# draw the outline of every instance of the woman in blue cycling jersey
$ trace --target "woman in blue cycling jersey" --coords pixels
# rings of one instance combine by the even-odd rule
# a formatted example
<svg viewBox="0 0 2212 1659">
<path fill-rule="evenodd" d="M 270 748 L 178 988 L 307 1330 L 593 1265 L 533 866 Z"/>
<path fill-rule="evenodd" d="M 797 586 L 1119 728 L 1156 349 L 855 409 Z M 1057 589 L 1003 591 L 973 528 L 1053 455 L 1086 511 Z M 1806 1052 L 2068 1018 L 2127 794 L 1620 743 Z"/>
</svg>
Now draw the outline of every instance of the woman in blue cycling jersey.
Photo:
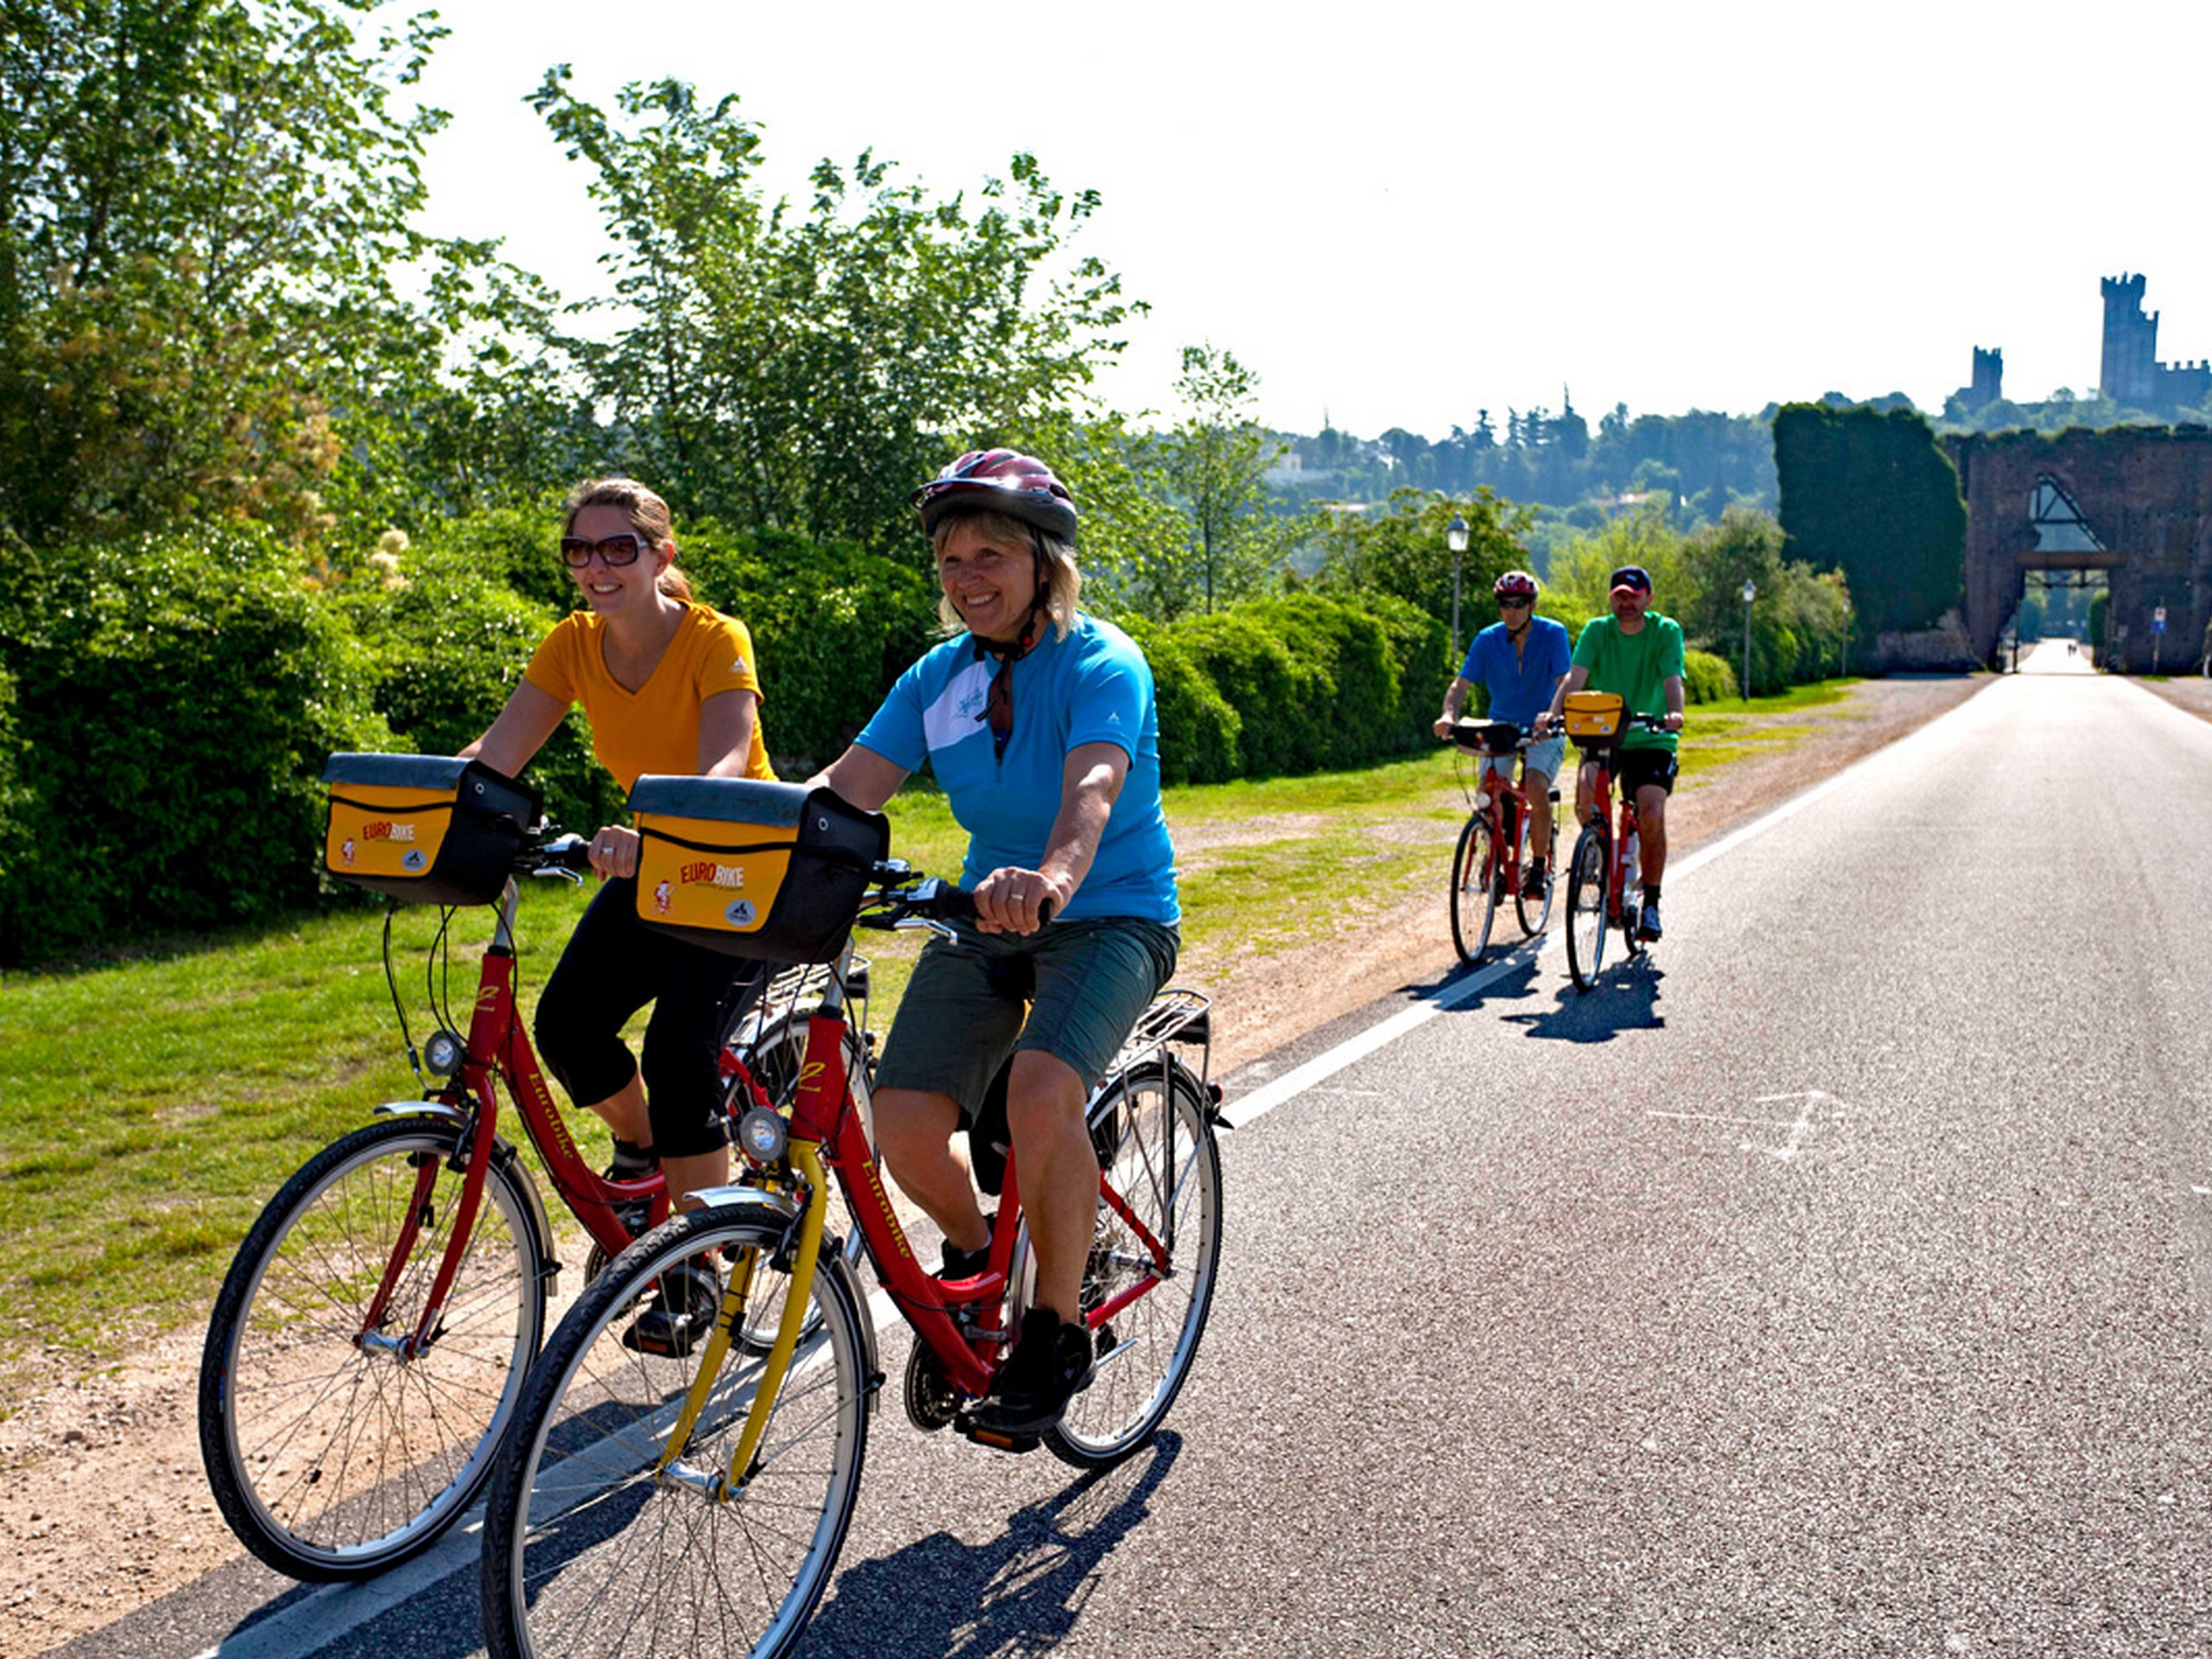
<svg viewBox="0 0 2212 1659">
<path fill-rule="evenodd" d="M 1120 629 L 1077 610 L 1075 502 L 1043 462 L 1004 449 L 964 454 L 913 496 L 934 554 L 949 637 L 902 675 L 873 719 L 821 779 L 855 804 L 877 810 L 926 762 L 969 837 L 962 883 L 975 893 L 979 920 L 923 950 L 884 1047 L 873 1105 L 880 1148 L 902 1189 L 944 1229 L 947 1277 L 980 1272 L 989 1228 L 952 1132 L 974 1116 L 1010 1052 L 1007 1112 L 1024 1212 L 1038 1261 L 1037 1293 L 995 1395 L 978 1410 L 978 1423 L 1014 1436 L 1042 1433 L 1090 1379 L 1092 1360 L 1077 1297 L 1094 1231 L 1099 1166 L 1083 1120 L 1085 1098 L 1177 959 L 1179 912 L 1172 844 L 1160 805 L 1157 721 L 1152 676 L 1141 650 Z"/>
</svg>

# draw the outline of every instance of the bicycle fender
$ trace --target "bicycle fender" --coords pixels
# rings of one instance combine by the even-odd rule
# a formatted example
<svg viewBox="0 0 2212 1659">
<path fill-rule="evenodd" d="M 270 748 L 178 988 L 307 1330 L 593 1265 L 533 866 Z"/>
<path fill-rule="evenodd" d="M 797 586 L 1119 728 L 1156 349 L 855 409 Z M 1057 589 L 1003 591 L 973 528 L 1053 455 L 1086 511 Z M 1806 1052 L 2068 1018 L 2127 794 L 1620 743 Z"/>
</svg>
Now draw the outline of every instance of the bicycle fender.
<svg viewBox="0 0 2212 1659">
<path fill-rule="evenodd" d="M 441 1101 L 418 1098 L 379 1103 L 372 1109 L 374 1115 L 385 1116 L 424 1116 L 438 1117 L 456 1124 L 465 1122 L 467 1115 L 461 1109 Z"/>
<path fill-rule="evenodd" d="M 833 1270 L 856 1314 L 856 1323 L 861 1332 L 864 1346 L 864 1375 L 868 1383 L 868 1410 L 872 1414 L 876 1408 L 883 1379 L 878 1352 L 877 1334 L 868 1297 L 856 1268 L 841 1247 L 832 1255 L 829 1253 L 830 1237 L 825 1235 L 823 1263 Z"/>
</svg>

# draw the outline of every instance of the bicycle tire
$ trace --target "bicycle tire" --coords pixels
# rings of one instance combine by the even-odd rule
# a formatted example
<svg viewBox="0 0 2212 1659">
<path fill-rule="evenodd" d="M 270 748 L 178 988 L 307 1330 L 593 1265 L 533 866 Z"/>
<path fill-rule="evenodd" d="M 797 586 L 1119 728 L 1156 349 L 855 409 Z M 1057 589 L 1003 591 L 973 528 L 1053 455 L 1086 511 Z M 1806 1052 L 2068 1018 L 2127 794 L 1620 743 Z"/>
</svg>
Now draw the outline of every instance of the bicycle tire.
<svg viewBox="0 0 2212 1659">
<path fill-rule="evenodd" d="M 1556 817 L 1552 824 L 1550 844 L 1542 849 L 1548 875 L 1542 894 L 1535 897 L 1525 892 L 1525 879 L 1535 850 L 1529 844 L 1531 830 L 1530 814 L 1521 814 L 1520 829 L 1522 852 L 1519 862 L 1523 875 L 1524 889 L 1515 893 L 1516 914 L 1524 936 L 1533 938 L 1542 932 L 1548 923 L 1559 880 L 1554 860 L 1557 835 Z"/>
<path fill-rule="evenodd" d="M 1088 1122 L 1109 1180 L 1141 1223 L 1170 1252 L 1170 1275 L 1097 1329 L 1096 1372 L 1089 1388 L 1073 1396 L 1059 1425 L 1045 1435 L 1045 1444 L 1060 1459 L 1082 1469 L 1109 1468 L 1148 1443 L 1187 1379 L 1211 1309 L 1223 1230 L 1220 1159 L 1209 1099 L 1201 1083 L 1179 1064 L 1154 1062 L 1133 1068 L 1112 1081 L 1089 1109 Z M 1133 1283 L 1148 1259 L 1125 1221 L 1103 1202 L 1083 1294 L 1087 1306 L 1099 1306 Z"/>
<path fill-rule="evenodd" d="M 1631 830 L 1626 842 L 1622 861 L 1624 874 L 1618 925 L 1627 957 L 1632 959 L 1644 953 L 1648 943 L 1642 938 L 1639 932 L 1642 911 L 1640 857 L 1640 835 Z"/>
<path fill-rule="evenodd" d="M 696 1653 L 774 1659 L 797 1644 L 833 1572 L 854 1509 L 863 1461 L 872 1379 L 865 1332 L 846 1278 L 824 1260 L 813 1281 L 814 1334 L 797 1351 L 745 1488 L 725 1501 L 654 1471 L 658 1454 L 693 1376 L 693 1359 L 647 1355 L 621 1345 L 621 1329 L 663 1272 L 712 1251 L 755 1263 L 755 1295 L 779 1310 L 790 1287 L 788 1268 L 776 1265 L 785 1232 L 780 1219 L 726 1205 L 676 1217 L 624 1252 L 560 1323 L 527 1384 L 519 1416 L 487 1493 L 480 1579 L 487 1652 L 494 1659 L 644 1659 L 647 1654 Z M 744 1424 L 763 1357 L 732 1344 L 683 1461 L 702 1469 L 723 1469 Z"/>
<path fill-rule="evenodd" d="M 1576 842 L 1567 890 L 1567 948 L 1571 977 L 1579 989 L 1587 991 L 1595 982 L 1602 961 L 1607 924 L 1606 897 L 1609 836 L 1602 824 L 1594 823 L 1583 828 Z"/>
<path fill-rule="evenodd" d="M 1493 924 L 1497 903 L 1497 847 L 1486 811 L 1478 811 L 1471 816 L 1461 830 L 1453 856 L 1450 895 L 1450 917 L 1454 946 L 1463 963 L 1473 965 L 1486 949 Z"/>
<path fill-rule="evenodd" d="M 436 1172 L 425 1218 L 381 1328 L 392 1338 L 412 1333 L 442 1259 L 462 1176 L 448 1166 L 459 1143 L 456 1125 L 412 1116 L 371 1124 L 327 1146 L 287 1180 L 247 1233 L 214 1303 L 203 1351 L 197 1400 L 202 1459 L 218 1507 L 232 1532 L 258 1560 L 297 1580 L 329 1582 L 366 1579 L 427 1549 L 467 1507 L 489 1476 L 544 1327 L 545 1278 L 537 1202 L 519 1166 L 496 1157 L 487 1167 L 483 1200 L 432 1346 L 413 1359 L 366 1349 L 358 1340 L 403 1220 L 413 1208 L 423 1160 Z"/>
</svg>

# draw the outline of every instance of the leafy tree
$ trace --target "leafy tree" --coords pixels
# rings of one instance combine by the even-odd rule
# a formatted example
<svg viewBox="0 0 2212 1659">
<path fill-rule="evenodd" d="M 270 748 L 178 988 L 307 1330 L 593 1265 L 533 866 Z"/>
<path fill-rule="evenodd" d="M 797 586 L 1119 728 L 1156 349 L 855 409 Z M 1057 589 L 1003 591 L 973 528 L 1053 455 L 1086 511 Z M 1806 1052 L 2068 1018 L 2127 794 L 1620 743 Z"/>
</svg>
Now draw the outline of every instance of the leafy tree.
<svg viewBox="0 0 2212 1659">
<path fill-rule="evenodd" d="M 1293 528 L 1272 514 L 1264 475 L 1281 446 L 1250 416 L 1257 379 L 1232 353 L 1207 346 L 1185 347 L 1176 391 L 1190 412 L 1158 445 L 1156 473 L 1183 520 L 1181 537 L 1140 556 L 1129 583 L 1144 615 L 1166 621 L 1192 610 L 1205 613 L 1258 591 L 1281 566 Z"/>
<path fill-rule="evenodd" d="M 1966 515 L 1955 467 L 1917 411 L 1813 404 L 1789 404 L 1774 417 L 1774 436 L 1782 521 L 1790 556 L 1812 566 L 1838 569 L 1861 605 L 1860 625 L 1866 633 L 1927 628 L 1959 601 L 1962 590 Z"/>
<path fill-rule="evenodd" d="M 1408 488 L 1395 492 L 1384 513 L 1341 512 L 1327 517 L 1319 533 L 1324 556 L 1314 585 L 1330 594 L 1369 593 L 1384 594 L 1411 603 L 1441 623 L 1452 615 L 1455 567 L 1461 596 L 1461 647 L 1485 613 L 1490 590 L 1498 575 L 1527 562 L 1521 539 L 1529 520 L 1529 510 L 1503 499 L 1484 488 L 1462 498 Z M 1446 528 L 1455 516 L 1469 525 L 1468 550 L 1456 558 L 1447 546 Z"/>
<path fill-rule="evenodd" d="M 821 162 L 805 207 L 763 199 L 754 178 L 762 143 L 730 95 L 707 104 L 689 84 L 671 79 L 624 88 L 611 115 L 575 95 L 565 65 L 550 71 L 531 100 L 571 156 L 587 163 L 613 245 L 604 260 L 626 320 L 607 340 L 569 340 L 593 398 L 612 413 L 624 465 L 652 481 L 682 512 L 887 550 L 912 536 L 906 496 L 961 448 L 986 444 L 1071 403 L 1122 345 L 1113 334 L 1130 314 L 1116 277 L 1095 257 L 1072 257 L 1068 245 L 1099 206 L 1096 194 L 1064 194 L 1025 154 L 976 194 L 940 200 L 891 177 L 891 164 L 864 152 L 849 168 Z"/>
<path fill-rule="evenodd" d="M 262 519 L 303 537 L 327 522 L 320 492 L 340 455 L 339 417 L 388 374 L 388 359 L 435 360 L 435 331 L 396 297 L 391 274 L 411 260 L 480 260 L 484 251 L 423 238 L 407 222 L 422 204 L 421 144 L 445 118 L 434 109 L 395 110 L 393 93 L 415 81 L 440 30 L 429 13 L 358 40 L 349 14 L 368 16 L 374 0 L 200 0 L 162 7 L 133 0 L 4 0 L 9 50 L 0 57 L 0 467 L 9 484 L 1 512 L 32 543 L 127 533 L 210 513 Z"/>
</svg>

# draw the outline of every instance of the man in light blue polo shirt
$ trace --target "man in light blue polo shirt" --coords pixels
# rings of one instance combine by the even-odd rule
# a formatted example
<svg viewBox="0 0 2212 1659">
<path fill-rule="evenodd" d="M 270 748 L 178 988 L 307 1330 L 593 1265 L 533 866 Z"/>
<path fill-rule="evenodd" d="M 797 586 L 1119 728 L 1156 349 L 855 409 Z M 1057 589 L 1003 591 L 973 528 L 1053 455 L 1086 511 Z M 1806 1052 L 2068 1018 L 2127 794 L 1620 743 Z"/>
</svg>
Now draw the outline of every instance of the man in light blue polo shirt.
<svg viewBox="0 0 2212 1659">
<path fill-rule="evenodd" d="M 872 1107 L 879 1147 L 898 1184 L 944 1231 L 944 1278 L 963 1280 L 981 1272 L 990 1235 L 968 1170 L 950 1146 L 954 1129 L 977 1115 L 993 1078 L 1011 1055 L 1006 1097 L 1023 1215 L 1037 1258 L 1036 1294 L 991 1396 L 976 1410 L 976 1425 L 1018 1440 L 1046 1433 L 1092 1376 L 1093 1351 L 1079 1297 L 1096 1228 L 1099 1166 L 1084 1117 L 1084 1101 L 1177 959 L 1179 912 L 1172 844 L 1161 807 L 1154 684 L 1141 651 L 1118 628 L 1077 611 L 1074 501 L 1042 462 L 1008 450 L 964 454 L 913 496 L 935 554 L 944 620 L 960 630 L 906 671 L 855 742 L 820 778 L 846 799 L 874 810 L 926 763 L 969 838 L 962 880 L 976 899 L 977 920 L 925 945 L 904 993 L 877 1070 Z"/>
<path fill-rule="evenodd" d="M 1448 737 L 1471 687 L 1479 684 L 1487 690 L 1489 719 L 1532 729 L 1550 704 L 1556 686 L 1573 664 L 1573 647 L 1564 626 L 1533 613 L 1541 584 L 1527 571 L 1508 570 L 1493 584 L 1502 620 L 1475 634 L 1464 664 L 1446 693 L 1443 711 L 1433 728 L 1438 737 Z M 1549 788 L 1564 759 L 1565 737 L 1556 735 L 1534 743 L 1524 753 L 1522 785 L 1529 804 L 1529 858 L 1523 862 L 1522 892 L 1541 898 L 1548 885 L 1547 850 L 1551 845 L 1553 812 Z M 1484 769 L 1510 771 L 1510 757 L 1486 757 Z"/>
</svg>

